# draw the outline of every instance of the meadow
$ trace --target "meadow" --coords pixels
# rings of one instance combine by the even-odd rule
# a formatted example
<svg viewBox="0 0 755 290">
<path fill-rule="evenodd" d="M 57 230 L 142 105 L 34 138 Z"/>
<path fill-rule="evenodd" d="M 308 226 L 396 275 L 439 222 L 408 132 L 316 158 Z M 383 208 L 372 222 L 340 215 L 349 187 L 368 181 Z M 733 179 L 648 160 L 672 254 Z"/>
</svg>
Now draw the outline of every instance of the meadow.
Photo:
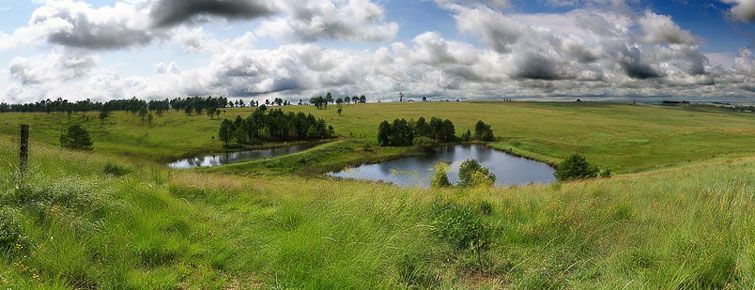
<svg viewBox="0 0 755 290">
<path fill-rule="evenodd" d="M 361 104 L 345 106 L 341 117 L 335 111 L 296 106 L 283 109 L 310 112 L 332 124 L 341 137 L 328 144 L 285 157 L 201 170 L 169 170 L 163 162 L 179 157 L 221 150 L 216 136 L 220 120 L 169 111 L 150 126 L 129 113 L 116 113 L 102 125 L 94 114 L 0 114 L 0 286 L 4 287 L 69 289 L 73 288 L 136 289 L 216 288 L 235 289 L 262 288 L 596 288 L 608 289 L 685 288 L 752 288 L 755 278 L 755 115 L 639 105 L 531 103 L 419 103 L 411 104 Z M 492 146 L 553 164 L 572 153 L 581 153 L 591 161 L 618 174 L 610 178 L 542 185 L 484 189 L 424 189 L 324 178 L 320 173 L 347 165 L 417 154 L 410 148 L 385 148 L 377 146 L 375 133 L 379 121 L 422 116 L 449 118 L 457 125 L 457 135 L 480 119 L 492 125 L 498 139 Z M 63 150 L 57 144 L 61 130 L 68 122 L 82 123 L 93 134 L 94 153 Z M 31 168 L 24 178 L 16 175 L 18 126 L 21 122 L 32 124 Z M 246 116 L 251 109 L 227 109 L 220 118 Z"/>
</svg>

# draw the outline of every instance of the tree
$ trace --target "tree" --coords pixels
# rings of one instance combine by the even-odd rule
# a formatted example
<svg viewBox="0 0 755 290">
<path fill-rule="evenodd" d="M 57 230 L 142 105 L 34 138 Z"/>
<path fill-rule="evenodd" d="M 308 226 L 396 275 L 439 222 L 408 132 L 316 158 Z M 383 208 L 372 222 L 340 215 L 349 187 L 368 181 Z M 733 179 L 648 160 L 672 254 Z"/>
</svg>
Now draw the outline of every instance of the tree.
<svg viewBox="0 0 755 290">
<path fill-rule="evenodd" d="M 581 179 L 593 178 L 598 175 L 599 169 L 595 166 L 591 164 L 582 156 L 578 154 L 573 154 L 561 162 L 557 167 L 555 174 L 556 178 L 560 181 L 565 181 Z"/>
<path fill-rule="evenodd" d="M 468 128 L 466 132 L 462 134 L 461 139 L 466 142 L 472 141 L 471 140 L 471 132 Z"/>
<path fill-rule="evenodd" d="M 415 136 L 431 137 L 432 136 L 430 128 L 426 121 L 424 117 L 420 117 L 415 123 L 414 126 L 414 130 Z"/>
<path fill-rule="evenodd" d="M 334 99 L 331 93 L 329 91 L 326 95 L 325 100 L 328 103 L 333 103 L 334 101 Z"/>
<path fill-rule="evenodd" d="M 393 146 L 407 146 L 412 145 L 413 140 L 414 136 L 412 128 L 408 124 L 408 122 L 404 119 L 397 119 L 392 123 L 391 128 L 390 145 Z"/>
<path fill-rule="evenodd" d="M 366 97 L 365 95 L 361 95 L 359 99 L 359 103 L 366 103 L 367 101 Z"/>
<path fill-rule="evenodd" d="M 433 178 L 431 182 L 431 186 L 435 188 L 441 188 L 450 187 L 451 184 L 448 178 L 447 174 L 449 167 L 448 163 L 442 162 L 437 162 L 433 167 L 434 174 Z"/>
<path fill-rule="evenodd" d="M 242 144 L 247 143 L 247 134 L 243 127 L 236 127 L 233 133 L 233 137 L 235 138 L 238 143 Z"/>
<path fill-rule="evenodd" d="M 482 166 L 478 161 L 473 159 L 470 159 L 463 162 L 460 167 L 459 174 L 460 185 L 465 187 L 488 186 L 492 186 L 496 180 L 496 176 L 486 168 Z"/>
<path fill-rule="evenodd" d="M 149 112 L 146 107 L 143 107 L 139 109 L 138 113 L 140 117 L 140 120 L 142 124 L 146 121 L 146 118 Z"/>
<path fill-rule="evenodd" d="M 425 96 L 422 97 L 422 102 L 427 102 L 427 97 Z"/>
<path fill-rule="evenodd" d="M 226 146 L 228 145 L 234 132 L 234 126 L 233 122 L 227 119 L 225 119 L 221 124 L 221 126 L 219 132 L 219 138 L 223 141 Z"/>
<path fill-rule="evenodd" d="M 217 108 L 211 107 L 212 108 L 208 108 L 207 113 L 207 115 L 211 118 L 209 119 L 213 119 L 215 115 L 218 110 Z"/>
<path fill-rule="evenodd" d="M 106 110 L 108 109 L 104 109 L 100 111 L 99 115 L 99 119 L 103 125 L 105 125 L 104 124 L 106 120 L 110 115 L 110 111 Z"/>
<path fill-rule="evenodd" d="M 437 141 L 437 140 L 427 137 L 421 136 L 413 139 L 413 143 L 414 145 L 417 149 L 418 150 L 427 154 L 432 154 L 436 152 L 437 148 L 439 145 Z"/>
<path fill-rule="evenodd" d="M 378 133 L 378 141 L 379 145 L 383 146 L 387 146 L 390 145 L 390 137 L 392 134 L 391 130 L 392 128 L 390 124 L 385 120 L 379 124 Z"/>
<path fill-rule="evenodd" d="M 475 138 L 481 141 L 493 141 L 494 139 L 493 130 L 492 132 L 491 126 L 487 124 L 480 120 L 476 123 L 475 128 Z"/>
<path fill-rule="evenodd" d="M 69 126 L 66 134 L 62 134 L 60 138 L 60 142 L 62 147 L 76 150 L 82 150 L 91 151 L 92 149 L 93 143 L 90 136 L 88 131 L 80 126 L 79 124 Z"/>
</svg>

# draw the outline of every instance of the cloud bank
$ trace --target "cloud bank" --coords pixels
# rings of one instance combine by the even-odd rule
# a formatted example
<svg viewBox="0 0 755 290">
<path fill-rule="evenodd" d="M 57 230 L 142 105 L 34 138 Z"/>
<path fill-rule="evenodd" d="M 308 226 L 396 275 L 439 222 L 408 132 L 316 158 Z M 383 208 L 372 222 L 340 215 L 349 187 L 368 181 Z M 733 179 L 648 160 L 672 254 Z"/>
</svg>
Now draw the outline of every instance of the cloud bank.
<svg viewBox="0 0 755 290">
<path fill-rule="evenodd" d="M 436 0 L 437 5 L 451 14 L 458 32 L 474 39 L 475 43 L 452 40 L 437 32 L 424 32 L 406 41 L 393 41 L 400 29 L 397 23 L 386 20 L 384 8 L 376 2 L 367 0 L 295 1 L 256 1 L 248 0 L 119 2 L 112 6 L 95 8 L 81 1 L 50 0 L 36 10 L 27 25 L 10 34 L 0 33 L 0 48 L 7 47 L 51 45 L 51 52 L 45 55 L 13 58 L 7 71 L 13 82 L 0 96 L 1 101 L 35 100 L 58 97 L 106 99 L 135 96 L 158 98 L 194 95 L 302 99 L 328 91 L 338 94 L 369 94 L 375 98 L 392 97 L 402 91 L 410 95 L 462 98 L 591 96 L 624 97 L 664 96 L 755 97 L 755 64 L 751 48 L 743 48 L 734 55 L 717 54 L 715 63 L 699 50 L 703 40 L 676 24 L 672 18 L 649 10 L 636 12 L 625 9 L 624 1 L 551 1 L 553 5 L 564 7 L 574 5 L 587 6 L 562 13 L 525 14 L 512 12 L 510 1 Z M 138 76 L 127 75 L 118 68 L 98 66 L 99 54 L 118 49 L 138 50 L 158 42 L 181 46 L 185 52 L 208 56 L 202 67 L 183 67 L 170 60 L 154 64 L 154 73 Z M 218 37 L 203 29 L 202 22 L 258 19 L 257 28 L 231 39 Z M 323 46 L 322 41 L 361 41 L 377 43 L 371 49 L 354 49 Z M 278 41 L 280 46 L 264 49 L 256 48 L 254 43 L 265 36 Z M 726 0 L 740 7 L 748 1 Z"/>
</svg>

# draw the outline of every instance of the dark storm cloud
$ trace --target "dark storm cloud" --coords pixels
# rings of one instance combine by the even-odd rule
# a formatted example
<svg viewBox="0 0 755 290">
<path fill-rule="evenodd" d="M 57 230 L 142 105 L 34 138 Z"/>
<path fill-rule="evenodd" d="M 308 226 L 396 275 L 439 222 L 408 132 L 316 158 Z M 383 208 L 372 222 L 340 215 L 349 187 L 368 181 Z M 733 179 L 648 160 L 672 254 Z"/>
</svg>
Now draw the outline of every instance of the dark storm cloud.
<svg viewBox="0 0 755 290">
<path fill-rule="evenodd" d="M 66 46 L 71 47 L 99 50 L 102 49 L 117 49 L 137 45 L 148 45 L 154 38 L 154 34 L 146 31 L 126 28 L 116 23 L 101 25 L 93 23 L 88 20 L 86 15 L 81 15 L 74 19 L 70 19 L 74 29 L 67 31 L 63 30 L 51 33 L 47 37 L 49 42 Z"/>
<path fill-rule="evenodd" d="M 637 48 L 624 49 L 623 55 L 618 61 L 627 76 L 636 79 L 640 79 L 644 80 L 647 79 L 658 78 L 662 76 L 662 75 L 648 64 L 642 61 L 642 52 Z"/>
<path fill-rule="evenodd" d="M 230 19 L 250 19 L 273 14 L 275 10 L 263 1 L 253 0 L 158 0 L 151 6 L 150 15 L 154 21 L 153 25 L 157 27 L 167 27 L 174 26 L 189 21 L 196 20 L 196 17 L 207 16 L 215 16 Z"/>
<path fill-rule="evenodd" d="M 556 80 L 566 78 L 558 72 L 558 65 L 555 61 L 541 55 L 529 53 L 526 53 L 522 56 L 517 58 L 517 70 L 514 75 L 516 78 L 540 80 Z"/>
<path fill-rule="evenodd" d="M 23 28 L 23 38 L 33 38 L 46 40 L 50 43 L 70 47 L 94 50 L 117 49 L 135 46 L 143 46 L 148 44 L 156 38 L 156 34 L 139 26 L 139 13 L 133 5 L 117 5 L 113 7 L 93 8 L 84 2 L 66 1 L 48 2 L 42 7 L 34 11 L 27 27 Z"/>
</svg>

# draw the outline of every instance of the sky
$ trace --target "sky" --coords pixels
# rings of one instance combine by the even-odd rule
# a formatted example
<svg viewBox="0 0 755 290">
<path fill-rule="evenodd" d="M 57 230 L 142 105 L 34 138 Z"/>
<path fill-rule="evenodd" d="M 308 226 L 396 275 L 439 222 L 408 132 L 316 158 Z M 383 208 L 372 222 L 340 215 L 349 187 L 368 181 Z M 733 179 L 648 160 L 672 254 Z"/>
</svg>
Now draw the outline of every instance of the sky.
<svg viewBox="0 0 755 290">
<path fill-rule="evenodd" d="M 156 99 L 191 96 L 217 96 L 265 99 L 279 97 L 293 101 L 331 92 L 336 95 L 367 95 L 373 100 L 392 100 L 401 92 L 411 97 L 478 99 L 522 98 L 548 100 L 582 98 L 660 99 L 664 98 L 755 102 L 755 0 L 333 0 L 40 0 L 20 1 L 0 0 L 0 102 L 12 103 L 33 102 L 46 99 L 98 100 L 129 98 Z"/>
</svg>

